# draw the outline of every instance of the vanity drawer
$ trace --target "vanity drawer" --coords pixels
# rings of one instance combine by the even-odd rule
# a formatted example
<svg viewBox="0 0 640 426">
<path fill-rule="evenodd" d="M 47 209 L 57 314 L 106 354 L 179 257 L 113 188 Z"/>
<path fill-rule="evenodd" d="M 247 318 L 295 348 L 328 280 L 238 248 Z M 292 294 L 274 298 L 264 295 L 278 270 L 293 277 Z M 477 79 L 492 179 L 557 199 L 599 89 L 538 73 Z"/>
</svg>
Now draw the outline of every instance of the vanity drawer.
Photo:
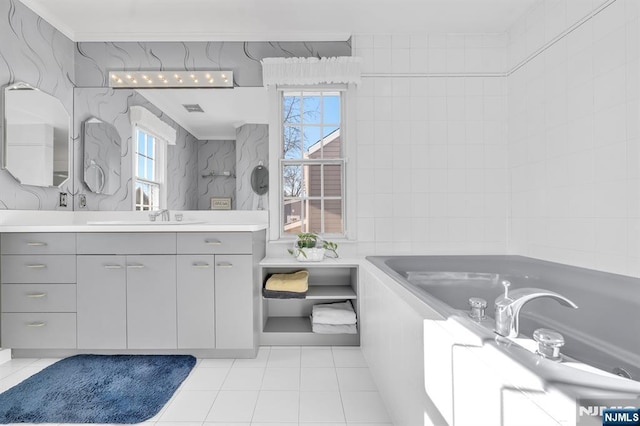
<svg viewBox="0 0 640 426">
<path fill-rule="evenodd" d="M 76 348 L 76 313 L 3 313 L 1 322 L 2 340 L 2 346 L 17 349 L 69 349 Z"/>
<path fill-rule="evenodd" d="M 1 254 L 75 254 L 76 250 L 76 245 L 75 234 L 71 233 L 7 233 L 0 235 L 1 241 Z"/>
<path fill-rule="evenodd" d="M 2 255 L 1 279 L 2 283 L 76 283 L 76 255 Z"/>
<path fill-rule="evenodd" d="M 20 312 L 76 312 L 76 284 L 3 284 L 1 293 L 2 307 L 2 312 L 6 313 L 11 312 L 15 313 Z"/>
<path fill-rule="evenodd" d="M 77 250 L 78 254 L 176 254 L 176 233 L 119 233 L 77 233 Z"/>
<path fill-rule="evenodd" d="M 180 254 L 252 254 L 252 234 L 249 232 L 217 232 L 215 233 L 177 233 L 177 249 Z"/>
</svg>

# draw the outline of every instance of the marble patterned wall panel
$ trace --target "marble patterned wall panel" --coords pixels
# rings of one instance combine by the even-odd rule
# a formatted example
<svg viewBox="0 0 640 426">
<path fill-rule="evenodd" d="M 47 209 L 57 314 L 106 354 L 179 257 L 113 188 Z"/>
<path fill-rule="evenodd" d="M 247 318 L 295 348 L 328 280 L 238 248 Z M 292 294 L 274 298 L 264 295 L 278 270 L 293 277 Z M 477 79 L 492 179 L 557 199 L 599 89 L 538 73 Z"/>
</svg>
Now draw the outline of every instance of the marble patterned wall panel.
<svg viewBox="0 0 640 426">
<path fill-rule="evenodd" d="M 232 209 L 237 209 L 236 194 L 236 179 L 234 178 L 236 171 L 236 142 L 231 140 L 226 141 L 218 140 L 212 140 L 208 141 L 200 141 L 198 152 L 198 210 L 205 210 L 210 209 L 210 201 L 211 197 L 228 197 L 232 198 Z M 229 176 L 224 175 L 226 171 Z"/>
<path fill-rule="evenodd" d="M 168 153 L 167 173 L 168 177 L 167 200 L 167 207 L 172 210 L 198 210 L 198 151 L 199 141 L 182 127 L 177 127 L 178 132 L 176 145 L 168 147 Z"/>
<path fill-rule="evenodd" d="M 238 210 L 249 210 L 268 209 L 268 193 L 260 196 L 254 193 L 251 187 L 251 176 L 253 169 L 261 163 L 269 169 L 268 152 L 268 125 L 264 124 L 245 124 L 237 129 L 236 134 L 236 168 L 237 172 L 236 185 L 236 202 Z"/>
<path fill-rule="evenodd" d="M 132 210 L 133 204 L 132 191 L 133 161 L 131 148 L 133 132 L 129 116 L 130 106 L 143 106 L 168 124 L 175 128 L 177 132 L 176 145 L 169 146 L 167 152 L 167 177 L 168 181 L 167 196 L 167 208 L 175 210 L 186 210 L 195 209 L 197 205 L 197 142 L 195 138 L 141 95 L 134 90 L 125 89 L 91 88 L 76 88 L 75 93 L 74 132 L 74 156 L 79 159 L 84 158 L 81 133 L 83 121 L 95 117 L 114 126 L 120 135 L 122 146 L 121 160 L 118 166 L 122 169 L 120 187 L 113 195 L 97 194 L 90 192 L 83 179 L 83 161 L 76 161 L 74 174 L 77 178 L 75 183 L 76 195 L 85 194 L 87 203 L 83 209 L 79 205 L 79 197 L 74 197 L 76 209 L 97 210 Z"/>
<path fill-rule="evenodd" d="M 0 6 L 0 87 L 20 81 L 27 82 L 58 98 L 71 116 L 73 105 L 74 55 L 74 43 L 18 1 L 12 0 L 2 0 Z M 58 206 L 59 192 L 73 192 L 73 178 L 68 179 L 60 188 L 54 187 L 44 188 L 19 184 L 6 170 L 0 170 L 0 209 L 32 209 L 51 210 L 56 209 L 69 210 L 73 207 L 70 199 L 67 208 Z M 3 124 L 4 120 L 0 120 L 0 135 L 4 134 Z"/>
<path fill-rule="evenodd" d="M 350 40 L 343 42 L 116 42 L 78 42 L 75 58 L 77 85 L 84 87 L 101 86 L 108 86 L 108 72 L 112 70 L 177 70 L 216 69 L 233 70 L 235 86 L 254 87 L 262 86 L 262 71 L 260 60 L 266 57 L 309 57 L 332 56 L 351 56 Z"/>
</svg>

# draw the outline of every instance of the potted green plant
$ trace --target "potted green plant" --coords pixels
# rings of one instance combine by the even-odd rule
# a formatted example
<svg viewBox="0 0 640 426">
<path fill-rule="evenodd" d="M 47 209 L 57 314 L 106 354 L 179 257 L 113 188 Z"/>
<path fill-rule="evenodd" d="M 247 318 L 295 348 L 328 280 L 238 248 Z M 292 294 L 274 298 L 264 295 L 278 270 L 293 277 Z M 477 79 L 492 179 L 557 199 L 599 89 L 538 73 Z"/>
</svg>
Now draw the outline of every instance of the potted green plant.
<svg viewBox="0 0 640 426">
<path fill-rule="evenodd" d="M 298 233 L 293 248 L 287 251 L 298 260 L 301 261 L 323 261 L 327 251 L 332 253 L 331 257 L 338 257 L 336 243 L 320 239 L 316 233 Z"/>
</svg>

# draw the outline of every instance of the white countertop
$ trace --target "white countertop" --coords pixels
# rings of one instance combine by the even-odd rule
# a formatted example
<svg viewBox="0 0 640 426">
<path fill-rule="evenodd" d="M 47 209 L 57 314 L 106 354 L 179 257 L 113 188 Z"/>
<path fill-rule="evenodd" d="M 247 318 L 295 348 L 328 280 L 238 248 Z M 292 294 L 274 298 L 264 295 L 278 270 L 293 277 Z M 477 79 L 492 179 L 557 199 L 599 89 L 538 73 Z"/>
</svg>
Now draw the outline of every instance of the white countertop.
<svg viewBox="0 0 640 426">
<path fill-rule="evenodd" d="M 326 258 L 322 261 L 317 262 L 311 261 L 298 261 L 290 255 L 285 257 L 265 257 L 260 263 L 261 266 L 266 267 L 298 267 L 302 268 L 311 267 L 324 267 L 328 268 L 337 267 L 351 267 L 360 266 L 365 259 L 350 257 L 352 258 L 345 258 L 341 257 L 337 258 Z"/>
<path fill-rule="evenodd" d="M 158 218 L 156 223 L 149 221 L 147 212 L 123 212 L 119 211 L 99 212 L 34 211 L 7 210 L 0 212 L 0 233 L 35 232 L 249 232 L 267 229 L 268 215 L 267 211 L 226 211 L 222 212 L 202 211 L 171 211 L 172 223 L 168 224 L 160 222 Z M 182 213 L 184 223 L 180 224 L 174 220 L 175 213 Z"/>
</svg>

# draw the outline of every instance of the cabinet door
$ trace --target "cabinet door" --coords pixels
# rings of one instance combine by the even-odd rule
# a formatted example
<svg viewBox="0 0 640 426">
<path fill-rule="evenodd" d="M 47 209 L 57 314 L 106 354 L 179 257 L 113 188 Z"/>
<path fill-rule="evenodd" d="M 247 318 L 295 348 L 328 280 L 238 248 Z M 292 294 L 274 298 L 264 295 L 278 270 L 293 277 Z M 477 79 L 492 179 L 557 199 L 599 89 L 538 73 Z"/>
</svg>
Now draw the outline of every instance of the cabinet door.
<svg viewBox="0 0 640 426">
<path fill-rule="evenodd" d="M 215 297 L 216 349 L 245 349 L 254 347 L 254 286 L 253 282 L 252 255 L 215 255 L 215 278 L 216 282 Z"/>
<path fill-rule="evenodd" d="M 125 256 L 99 255 L 101 256 L 77 256 L 77 340 L 79 349 L 126 349 L 126 279 Z"/>
<path fill-rule="evenodd" d="M 176 302 L 176 255 L 140 255 L 140 256 L 126 256 L 127 284 L 127 340 L 129 349 L 177 349 Z"/>
<path fill-rule="evenodd" d="M 177 260 L 177 312 L 178 348 L 182 349 L 205 348 L 215 348 L 214 279 L 214 255 L 178 255 Z"/>
</svg>

